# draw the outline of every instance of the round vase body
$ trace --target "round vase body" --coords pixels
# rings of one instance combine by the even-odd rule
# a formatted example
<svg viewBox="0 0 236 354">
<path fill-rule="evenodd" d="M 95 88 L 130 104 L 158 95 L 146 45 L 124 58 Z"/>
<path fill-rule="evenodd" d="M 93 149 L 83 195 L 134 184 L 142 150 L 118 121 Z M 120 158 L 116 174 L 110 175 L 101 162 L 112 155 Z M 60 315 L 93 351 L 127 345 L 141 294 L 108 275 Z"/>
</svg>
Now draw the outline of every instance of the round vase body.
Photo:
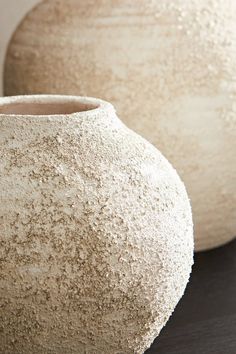
<svg viewBox="0 0 236 354">
<path fill-rule="evenodd" d="M 73 0 L 64 1 L 52 0 L 40 3 L 24 20 L 14 34 L 7 53 L 5 68 L 5 91 L 6 95 L 38 93 L 66 93 L 101 97 L 114 103 L 125 123 L 161 149 L 165 155 L 177 169 L 185 183 L 192 202 L 195 228 L 195 250 L 201 250 L 218 246 L 227 242 L 235 236 L 236 224 L 236 122 L 236 87 L 235 82 L 236 62 L 235 58 L 236 48 L 236 6 L 233 0 L 216 0 L 212 1 L 198 0 L 157 1 L 129 0 L 110 1 L 100 0 L 81 1 Z"/>
<path fill-rule="evenodd" d="M 193 251 L 193 234 L 190 204 L 185 189 L 176 172 L 156 148 L 123 125 L 116 115 L 112 105 L 100 100 L 68 96 L 49 96 L 4 97 L 0 99 L 0 151 L 1 155 L 0 174 L 0 260 L 0 353 L 45 354 L 85 353 L 94 354 L 144 353 L 165 324 L 183 293 L 191 270 Z"/>
</svg>

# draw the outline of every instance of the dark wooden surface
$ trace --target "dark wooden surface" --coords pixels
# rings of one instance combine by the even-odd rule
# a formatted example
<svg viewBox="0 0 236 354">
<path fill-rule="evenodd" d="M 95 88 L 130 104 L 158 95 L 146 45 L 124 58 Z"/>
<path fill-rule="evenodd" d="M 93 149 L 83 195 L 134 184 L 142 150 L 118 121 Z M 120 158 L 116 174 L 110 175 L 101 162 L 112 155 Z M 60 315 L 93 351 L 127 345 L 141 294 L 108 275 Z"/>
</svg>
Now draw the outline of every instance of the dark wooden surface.
<svg viewBox="0 0 236 354">
<path fill-rule="evenodd" d="M 236 354 L 236 240 L 227 245 L 217 249 L 206 252 L 195 254 L 195 263 L 190 281 L 184 296 L 181 300 L 171 318 L 161 333 L 152 346 L 145 354 Z"/>
</svg>

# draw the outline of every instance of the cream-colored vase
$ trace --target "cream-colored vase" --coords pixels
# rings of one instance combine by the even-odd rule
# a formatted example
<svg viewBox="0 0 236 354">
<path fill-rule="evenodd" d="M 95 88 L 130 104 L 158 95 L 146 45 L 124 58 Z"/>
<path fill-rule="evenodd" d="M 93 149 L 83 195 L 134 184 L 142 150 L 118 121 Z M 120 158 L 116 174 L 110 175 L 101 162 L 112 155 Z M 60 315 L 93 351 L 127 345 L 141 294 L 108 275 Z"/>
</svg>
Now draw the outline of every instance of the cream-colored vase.
<svg viewBox="0 0 236 354">
<path fill-rule="evenodd" d="M 193 234 L 190 204 L 185 189 L 176 172 L 158 150 L 145 140 L 130 130 L 117 118 L 113 106 L 101 100 L 68 96 L 20 96 L 0 99 L 0 246 L 0 328 L 1 338 L 0 353 L 45 354 L 85 353 L 94 354 L 142 354 L 150 345 L 165 324 L 183 294 L 191 269 L 193 253 Z"/>
<path fill-rule="evenodd" d="M 196 251 L 218 246 L 232 239 L 236 234 L 236 87 L 235 79 L 236 67 L 236 2 L 232 0 L 178 0 L 174 1 L 160 0 L 121 0 L 117 1 L 105 0 L 49 0 L 41 3 L 27 16 L 14 34 L 7 53 L 5 69 L 5 91 L 6 95 L 36 93 L 67 93 L 102 97 L 114 103 L 126 124 L 161 149 L 176 168 L 185 182 L 193 207 Z"/>
</svg>

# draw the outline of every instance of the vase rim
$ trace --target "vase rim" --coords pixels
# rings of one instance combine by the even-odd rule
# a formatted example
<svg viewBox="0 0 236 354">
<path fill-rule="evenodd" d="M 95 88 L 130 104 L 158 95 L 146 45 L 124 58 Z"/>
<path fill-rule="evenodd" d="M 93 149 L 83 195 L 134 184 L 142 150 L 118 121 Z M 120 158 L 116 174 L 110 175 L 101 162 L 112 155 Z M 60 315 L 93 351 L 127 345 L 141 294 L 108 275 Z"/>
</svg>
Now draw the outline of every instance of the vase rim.
<svg viewBox="0 0 236 354">
<path fill-rule="evenodd" d="M 91 97 L 75 96 L 69 95 L 40 94 L 36 95 L 24 95 L 0 97 L 0 117 L 19 117 L 17 116 L 26 117 L 60 117 L 77 115 L 75 116 L 86 116 L 93 115 L 101 111 L 114 110 L 114 107 L 108 102 L 101 99 Z"/>
</svg>

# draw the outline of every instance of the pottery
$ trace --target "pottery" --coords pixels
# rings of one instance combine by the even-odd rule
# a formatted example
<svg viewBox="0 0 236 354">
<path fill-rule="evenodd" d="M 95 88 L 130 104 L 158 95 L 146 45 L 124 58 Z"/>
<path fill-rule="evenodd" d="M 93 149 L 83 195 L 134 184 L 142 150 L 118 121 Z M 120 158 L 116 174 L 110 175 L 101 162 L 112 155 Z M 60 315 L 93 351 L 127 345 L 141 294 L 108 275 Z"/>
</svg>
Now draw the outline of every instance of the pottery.
<svg viewBox="0 0 236 354">
<path fill-rule="evenodd" d="M 0 174 L 0 242 L 1 246 L 0 281 L 0 326 L 1 340 L 0 353 L 47 354 L 83 353 L 96 354 L 142 353 L 148 348 L 165 324 L 184 292 L 191 270 L 193 255 L 193 236 L 191 210 L 185 188 L 174 169 L 156 148 L 124 125 L 117 117 L 112 105 L 101 100 L 69 96 L 39 96 L 0 97 L 0 151 L 1 155 Z"/>
<path fill-rule="evenodd" d="M 67 93 L 101 97 L 113 103 L 126 124 L 161 149 L 177 170 L 185 183 L 192 202 L 195 228 L 195 250 L 201 250 L 216 247 L 233 239 L 236 233 L 236 123 L 236 88 L 234 79 L 236 70 L 235 54 L 236 50 L 236 3 L 232 0 L 214 0 L 138 1 L 72 0 L 47 0 L 42 2 L 27 15 L 13 36 L 9 46 L 5 64 L 5 95 L 37 93 Z"/>
</svg>

